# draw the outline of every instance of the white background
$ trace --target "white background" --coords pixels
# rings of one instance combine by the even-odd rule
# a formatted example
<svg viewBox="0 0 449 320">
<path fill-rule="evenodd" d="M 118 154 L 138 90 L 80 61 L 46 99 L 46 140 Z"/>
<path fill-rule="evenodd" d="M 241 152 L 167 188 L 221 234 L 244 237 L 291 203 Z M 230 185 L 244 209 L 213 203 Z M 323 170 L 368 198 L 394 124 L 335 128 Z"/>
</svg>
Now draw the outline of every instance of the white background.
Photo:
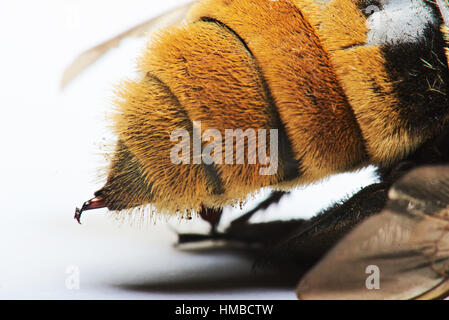
<svg viewBox="0 0 449 320">
<path fill-rule="evenodd" d="M 53 299 L 264 299 L 295 299 L 294 288 L 275 277 L 251 274 L 252 259 L 240 256 L 222 248 L 195 250 L 181 250 L 174 247 L 176 239 L 173 229 L 188 231 L 206 231 L 208 226 L 197 220 L 181 224 L 175 219 L 158 221 L 156 225 L 119 223 L 103 210 L 85 214 L 82 227 L 73 220 L 74 208 L 89 198 L 102 184 L 97 178 L 97 170 L 106 163 L 101 155 L 103 142 L 109 139 L 105 116 L 111 105 L 113 84 L 133 74 L 135 60 L 146 40 L 125 40 L 118 49 L 114 49 L 61 93 L 59 83 L 64 70 L 80 52 L 134 25 L 187 1 L 174 0 L 156 1 L 143 0 L 111 1 L 86 0 L 68 1 L 22 1 L 3 1 L 0 7 L 0 104 L 1 108 L 0 125 L 1 148 L 0 165 L 0 298 Z M 321 208 L 372 181 L 372 171 L 368 170 L 357 175 L 341 175 L 324 184 L 300 189 L 279 205 L 257 216 L 255 220 L 264 221 L 283 218 L 311 216 Z M 66 285 L 72 265 L 79 271 L 80 290 L 69 290 Z M 242 212 L 227 209 L 225 222 Z M 255 204 L 252 200 L 246 208 Z"/>
</svg>

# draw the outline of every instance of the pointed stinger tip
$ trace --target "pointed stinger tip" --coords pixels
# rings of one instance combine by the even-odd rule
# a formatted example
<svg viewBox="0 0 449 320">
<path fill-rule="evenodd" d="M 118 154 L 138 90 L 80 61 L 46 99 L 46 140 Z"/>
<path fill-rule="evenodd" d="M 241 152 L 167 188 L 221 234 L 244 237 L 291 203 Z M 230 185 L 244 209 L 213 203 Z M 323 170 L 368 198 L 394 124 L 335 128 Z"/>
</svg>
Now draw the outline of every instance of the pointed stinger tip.
<svg viewBox="0 0 449 320">
<path fill-rule="evenodd" d="M 82 223 L 81 222 L 82 210 L 77 207 L 75 211 L 74 219 L 78 220 L 76 221 L 81 225 Z"/>
<path fill-rule="evenodd" d="M 81 224 L 81 217 L 84 211 L 98 209 L 107 207 L 106 203 L 103 197 L 98 196 L 84 203 L 81 209 L 77 207 L 75 211 L 74 219 L 80 224 Z"/>
</svg>

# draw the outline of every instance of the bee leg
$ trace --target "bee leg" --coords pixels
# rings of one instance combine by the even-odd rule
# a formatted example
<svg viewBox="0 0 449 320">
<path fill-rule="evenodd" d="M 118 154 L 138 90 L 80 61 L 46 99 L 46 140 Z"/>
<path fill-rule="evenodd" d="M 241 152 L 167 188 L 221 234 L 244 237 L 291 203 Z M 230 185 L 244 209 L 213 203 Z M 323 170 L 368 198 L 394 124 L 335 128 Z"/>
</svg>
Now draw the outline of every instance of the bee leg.
<svg viewBox="0 0 449 320">
<path fill-rule="evenodd" d="M 272 205 L 278 203 L 284 196 L 289 194 L 290 192 L 277 191 L 273 191 L 268 198 L 263 201 L 257 206 L 240 217 L 231 222 L 231 226 L 235 226 L 243 224 L 247 224 L 248 222 L 254 214 L 260 211 L 265 210 Z"/>
<path fill-rule="evenodd" d="M 223 209 L 222 208 L 216 209 L 212 208 L 208 208 L 203 206 L 200 211 L 199 214 L 203 220 L 208 221 L 211 226 L 211 233 L 212 235 L 217 234 L 217 227 L 221 219 L 222 213 L 223 213 Z"/>
<path fill-rule="evenodd" d="M 286 235 L 296 230 L 306 222 L 305 220 L 299 219 L 298 220 L 284 221 L 277 221 L 264 223 L 238 224 L 228 228 L 223 232 L 217 232 L 213 234 L 178 234 L 178 244 L 183 244 L 206 241 L 223 241 L 243 244 L 248 246 L 265 247 L 271 246 L 275 244 Z"/>
<path fill-rule="evenodd" d="M 178 234 L 178 245 L 190 243 L 201 242 L 209 240 L 214 240 L 218 241 L 223 239 L 224 235 L 219 233 L 217 230 L 217 228 L 222 216 L 223 210 L 222 208 L 217 209 L 213 208 L 210 208 L 203 206 L 199 212 L 200 217 L 205 221 L 209 223 L 211 228 L 209 234 Z"/>
<path fill-rule="evenodd" d="M 309 220 L 276 221 L 258 224 L 248 223 L 250 218 L 258 211 L 266 209 L 271 205 L 279 202 L 289 192 L 275 191 L 255 208 L 233 221 L 223 233 L 215 232 L 219 221 L 218 215 L 211 209 L 203 209 L 201 215 L 206 221 L 212 221 L 212 231 L 210 235 L 201 235 L 189 234 L 179 235 L 179 244 L 211 240 L 220 240 L 238 242 L 251 245 L 256 244 L 267 247 L 268 254 L 261 261 L 260 265 L 276 264 L 274 261 L 279 260 L 280 264 L 295 262 L 295 257 L 302 256 L 300 264 L 304 265 L 304 257 L 311 261 L 315 261 L 321 257 L 345 235 L 366 218 L 381 211 L 386 203 L 389 189 L 393 183 L 412 169 L 416 164 L 411 161 L 404 161 L 389 169 L 380 169 L 378 173 L 382 182 L 370 185 L 364 188 L 347 200 L 335 204 Z M 265 263 L 271 261 L 275 263 Z"/>
<path fill-rule="evenodd" d="M 281 265 L 294 262 L 296 257 L 301 256 L 314 261 L 320 257 L 336 243 L 357 224 L 370 215 L 380 212 L 385 205 L 390 184 L 385 182 L 371 185 L 364 188 L 346 201 L 336 204 L 309 220 L 274 221 L 265 223 L 248 223 L 249 218 L 256 212 L 264 209 L 277 202 L 288 193 L 282 192 L 275 192 L 258 206 L 241 217 L 233 221 L 229 227 L 222 233 L 212 233 L 208 235 L 183 234 L 179 236 L 179 244 L 205 241 L 209 240 L 238 242 L 244 244 L 266 247 L 266 254 L 258 261 L 257 265 Z M 299 262 L 302 266 L 305 261 Z"/>
<path fill-rule="evenodd" d="M 274 239 L 278 239 L 281 234 L 285 234 L 286 229 L 288 230 L 293 227 L 297 228 L 298 224 L 303 224 L 303 220 L 297 220 L 289 222 L 276 222 L 274 226 L 270 223 L 258 224 L 248 224 L 249 219 L 256 213 L 267 208 L 273 204 L 278 203 L 283 196 L 290 192 L 274 191 L 267 199 L 263 201 L 256 207 L 235 220 L 231 222 L 231 227 L 227 229 L 225 233 L 220 233 L 216 231 L 222 214 L 222 209 L 214 209 L 203 207 L 199 213 L 202 219 L 210 223 L 211 227 L 211 231 L 209 235 L 197 234 L 178 234 L 178 244 L 182 244 L 212 240 L 218 241 L 221 240 L 247 243 L 249 244 L 270 242 Z M 272 236 L 267 237 L 270 233 Z"/>
<path fill-rule="evenodd" d="M 303 269 L 312 266 L 330 250 L 341 238 L 347 234 L 357 225 L 365 219 L 380 212 L 384 207 L 387 201 L 390 183 L 383 182 L 367 186 L 344 202 L 338 203 L 327 209 L 289 233 L 284 233 L 284 238 L 279 238 L 277 243 L 268 247 L 263 257 L 256 262 L 256 267 L 267 268 L 265 267 L 286 268 L 299 268 Z"/>
</svg>

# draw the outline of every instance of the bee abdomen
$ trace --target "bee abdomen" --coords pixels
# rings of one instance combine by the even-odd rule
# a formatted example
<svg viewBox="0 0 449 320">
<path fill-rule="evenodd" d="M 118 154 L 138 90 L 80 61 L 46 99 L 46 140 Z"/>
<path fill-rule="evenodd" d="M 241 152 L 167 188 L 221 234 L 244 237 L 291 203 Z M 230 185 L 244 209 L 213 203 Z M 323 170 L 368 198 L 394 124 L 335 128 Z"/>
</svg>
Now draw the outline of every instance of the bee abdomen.
<svg viewBox="0 0 449 320">
<path fill-rule="evenodd" d="M 177 99 L 166 85 L 154 75 L 148 74 L 141 80 L 124 82 L 117 93 L 118 112 L 115 117 L 114 129 L 120 140 L 109 170 L 108 181 L 102 191 L 110 209 L 119 210 L 146 204 L 153 203 L 157 208 L 170 212 L 183 211 L 200 208 L 199 199 L 218 192 L 221 187 L 221 182 L 217 180 L 204 164 L 190 164 L 176 163 L 171 160 L 172 147 L 171 134 L 173 130 L 184 130 L 188 135 L 192 135 L 193 129 L 191 121 Z M 191 148 L 191 141 L 187 141 L 185 147 Z"/>
<path fill-rule="evenodd" d="M 116 132 L 130 151 L 142 165 L 144 179 L 151 188 L 151 203 L 157 208 L 170 211 L 196 209 L 202 206 L 221 207 L 245 199 L 247 195 L 267 186 L 285 187 L 312 182 L 334 173 L 355 169 L 367 162 L 367 157 L 361 132 L 350 106 L 333 70 L 327 53 L 321 44 L 314 28 L 298 8 L 289 1 L 275 1 L 261 0 L 256 3 L 245 1 L 233 1 L 231 7 L 220 1 L 202 1 L 192 13 L 188 25 L 174 27 L 163 32 L 152 42 L 140 61 L 139 67 L 146 76 L 140 81 L 125 83 L 119 103 L 120 107 L 116 122 Z M 227 159 L 227 146 L 224 140 L 219 141 L 224 151 L 209 164 L 196 162 L 195 141 L 189 140 L 187 158 L 176 164 L 170 157 L 172 149 L 176 143 L 169 138 L 177 129 L 185 130 L 190 139 L 195 137 L 195 128 L 201 126 L 200 135 L 207 130 L 212 130 L 222 138 L 226 137 L 228 130 L 240 130 L 245 133 L 244 152 L 238 156 L 237 145 L 232 146 L 231 159 Z M 261 174 L 268 164 L 259 162 L 249 162 L 250 156 L 260 151 L 261 141 L 258 133 L 262 131 L 269 132 L 265 142 L 268 156 L 278 153 L 274 161 L 274 171 L 268 174 Z M 201 142 L 201 148 L 210 145 L 211 141 Z M 276 149 L 271 148 L 274 143 L 278 145 Z"/>
<path fill-rule="evenodd" d="M 354 169 L 366 161 L 367 157 L 361 131 L 344 91 L 340 85 L 327 52 L 320 40 L 315 28 L 307 17 L 293 1 L 271 1 L 267 0 L 253 1 L 222 1 L 208 0 L 200 3 L 190 14 L 189 21 L 194 23 L 198 21 L 215 21 L 233 31 L 247 47 L 259 69 L 261 77 L 267 84 L 268 96 L 273 97 L 274 110 L 285 128 L 286 134 L 290 142 L 295 160 L 300 164 L 302 175 L 297 182 L 301 183 L 313 181 L 334 173 Z"/>
<path fill-rule="evenodd" d="M 268 95 L 256 64 L 249 51 L 233 32 L 218 23 L 207 21 L 200 21 L 166 31 L 142 58 L 140 65 L 143 71 L 157 76 L 170 90 L 177 99 L 193 125 L 200 125 L 202 134 L 212 129 L 221 137 L 222 153 L 210 168 L 216 171 L 222 184 L 223 195 L 216 195 L 214 202 L 222 204 L 221 199 L 239 199 L 244 200 L 242 196 L 264 187 L 279 183 L 290 176 L 298 177 L 299 165 L 290 166 L 284 165 L 295 160 L 289 154 L 289 146 L 282 146 L 288 150 L 281 154 L 276 170 L 271 174 L 263 175 L 259 172 L 266 166 L 257 161 L 249 163 L 249 155 L 258 153 L 260 137 L 259 131 L 264 129 L 270 142 L 270 130 L 274 129 L 282 132 L 283 129 Z M 237 157 L 237 143 L 232 146 L 232 158 L 228 159 L 226 141 L 228 130 L 240 130 L 245 134 L 243 160 Z M 207 140 L 203 146 L 209 145 Z M 283 137 L 281 132 L 278 136 Z"/>
<path fill-rule="evenodd" d="M 443 21 L 435 2 L 422 0 L 405 1 L 385 0 L 381 1 L 369 0 L 360 1 L 346 0 L 338 0 L 326 1 L 320 9 L 305 4 L 307 0 L 299 0 L 300 7 L 312 17 L 321 41 L 326 48 L 336 73 L 362 131 L 370 163 L 385 166 L 391 166 L 416 151 L 419 146 L 436 135 L 447 119 L 449 102 L 446 92 L 448 87 L 449 71 L 442 32 Z"/>
</svg>

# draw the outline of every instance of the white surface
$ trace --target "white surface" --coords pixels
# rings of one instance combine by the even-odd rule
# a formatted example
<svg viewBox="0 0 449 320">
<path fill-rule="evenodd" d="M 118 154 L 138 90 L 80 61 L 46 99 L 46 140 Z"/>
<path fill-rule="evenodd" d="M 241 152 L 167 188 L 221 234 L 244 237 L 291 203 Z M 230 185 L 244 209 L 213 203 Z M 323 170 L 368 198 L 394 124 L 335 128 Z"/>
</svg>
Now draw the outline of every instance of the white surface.
<svg viewBox="0 0 449 320">
<path fill-rule="evenodd" d="M 253 299 L 295 299 L 294 291 L 281 283 L 255 276 L 249 278 L 252 261 L 219 249 L 206 251 L 181 251 L 174 248 L 175 237 L 169 226 L 187 231 L 203 231 L 206 224 L 196 220 L 180 225 L 175 220 L 168 222 L 162 221 L 155 226 L 134 227 L 116 222 L 102 211 L 85 214 L 82 226 L 77 225 L 73 219 L 74 208 L 89 198 L 102 184 L 96 181 L 97 168 L 104 165 L 100 147 L 107 135 L 105 113 L 110 107 L 112 87 L 121 78 L 132 75 L 133 63 L 143 42 L 137 40 L 127 41 L 118 49 L 114 50 L 84 74 L 64 92 L 59 92 L 59 82 L 63 71 L 79 52 L 129 27 L 180 3 L 180 0 L 151 1 L 22 1 L 3 1 L 0 7 L 0 32 L 2 43 L 0 66 L 0 99 L 1 103 L 0 132 L 2 146 L 1 161 L 0 200 L 2 205 L 0 225 L 0 298 L 55 299 L 196 299 L 234 298 Z M 298 191 L 287 201 L 256 218 L 262 220 L 311 215 L 328 203 L 370 182 L 370 171 L 357 176 L 339 176 L 330 183 Z M 68 290 L 66 285 L 71 265 L 79 270 L 80 290 Z M 240 212 L 228 210 L 225 219 L 229 220 Z"/>
</svg>

